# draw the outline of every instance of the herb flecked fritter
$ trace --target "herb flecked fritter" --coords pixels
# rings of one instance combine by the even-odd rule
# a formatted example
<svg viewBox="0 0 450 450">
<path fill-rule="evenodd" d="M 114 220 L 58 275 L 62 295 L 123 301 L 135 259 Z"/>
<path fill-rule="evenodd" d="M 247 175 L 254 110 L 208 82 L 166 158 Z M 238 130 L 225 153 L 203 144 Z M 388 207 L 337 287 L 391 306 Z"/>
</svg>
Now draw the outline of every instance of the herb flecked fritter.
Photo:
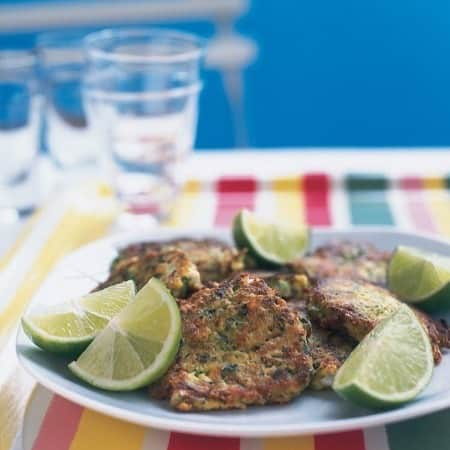
<svg viewBox="0 0 450 450">
<path fill-rule="evenodd" d="M 134 280 L 137 290 L 141 289 L 152 277 L 158 278 L 163 282 L 176 298 L 184 298 L 202 287 L 200 276 L 196 266 L 192 262 L 182 251 L 176 249 L 160 250 L 156 249 L 146 250 L 144 254 L 127 257 L 115 262 L 107 280 L 95 288 L 99 290 L 117 283 L 128 280 Z"/>
<path fill-rule="evenodd" d="M 383 286 L 386 284 L 386 274 L 388 261 L 390 256 L 389 252 L 381 251 L 370 244 L 345 241 L 343 241 L 321 246 L 311 253 L 296 261 L 290 264 L 290 270 L 296 273 L 306 273 L 311 280 L 320 280 L 324 278 L 337 277 L 366 281 Z"/>
<path fill-rule="evenodd" d="M 169 398 L 172 406 L 182 411 L 243 408 L 248 406 L 288 402 L 302 392 L 309 383 L 312 375 L 313 365 L 306 338 L 306 331 L 297 314 L 289 309 L 287 305 L 264 281 L 249 274 L 241 274 L 211 288 L 204 288 L 189 299 L 180 301 L 183 329 L 183 339 L 177 361 L 157 386 L 151 388 L 151 394 L 158 398 Z"/>
<path fill-rule="evenodd" d="M 366 282 L 340 278 L 328 278 L 322 280 L 309 290 L 307 294 L 307 304 L 308 314 L 324 328 L 344 332 L 359 342 L 377 325 L 396 311 L 402 303 L 394 295 L 384 288 Z M 415 310 L 429 336 L 436 364 L 442 359 L 441 348 L 448 348 L 450 344 L 450 335 L 448 325 L 444 322 L 435 321 L 424 313 Z"/>
</svg>

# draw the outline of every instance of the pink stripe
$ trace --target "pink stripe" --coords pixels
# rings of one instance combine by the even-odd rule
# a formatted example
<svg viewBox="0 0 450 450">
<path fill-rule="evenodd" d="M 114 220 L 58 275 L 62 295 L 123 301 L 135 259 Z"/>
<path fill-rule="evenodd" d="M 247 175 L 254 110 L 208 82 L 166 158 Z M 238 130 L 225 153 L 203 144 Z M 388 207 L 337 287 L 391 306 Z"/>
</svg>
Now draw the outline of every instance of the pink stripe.
<svg viewBox="0 0 450 450">
<path fill-rule="evenodd" d="M 435 233 L 437 232 L 437 227 L 433 220 L 430 212 L 423 195 L 424 186 L 423 179 L 416 177 L 406 177 L 399 180 L 399 184 L 405 195 L 407 208 L 410 219 L 414 226 L 416 228 L 421 231 Z"/>
<path fill-rule="evenodd" d="M 245 208 L 250 210 L 254 210 L 257 187 L 257 183 L 255 179 L 251 177 L 241 177 L 231 178 L 225 177 L 220 179 L 219 179 L 216 185 L 217 201 L 216 211 L 214 225 L 219 226 L 229 226 L 236 213 L 241 209 Z"/>
<path fill-rule="evenodd" d="M 68 450 L 77 430 L 83 409 L 82 407 L 63 398 L 57 395 L 54 395 L 47 410 L 38 435 L 33 446 L 33 450 Z"/>
<path fill-rule="evenodd" d="M 331 225 L 331 218 L 329 200 L 330 181 L 328 175 L 317 173 L 319 174 L 306 174 L 303 179 L 303 187 L 305 203 L 306 222 L 311 225 L 322 225 L 327 226 Z"/>
</svg>

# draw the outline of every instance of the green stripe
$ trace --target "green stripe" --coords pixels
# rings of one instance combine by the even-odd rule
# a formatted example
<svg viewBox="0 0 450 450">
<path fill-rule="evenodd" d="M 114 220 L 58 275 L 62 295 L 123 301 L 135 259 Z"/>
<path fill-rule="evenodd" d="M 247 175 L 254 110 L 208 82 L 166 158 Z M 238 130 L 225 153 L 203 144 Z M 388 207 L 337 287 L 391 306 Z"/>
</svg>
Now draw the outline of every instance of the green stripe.
<svg viewBox="0 0 450 450">
<path fill-rule="evenodd" d="M 386 191 L 388 188 L 388 182 L 385 177 L 378 175 L 366 175 L 354 174 L 347 177 L 345 181 L 345 185 L 349 195 L 349 201 L 351 221 L 353 225 L 393 225 L 394 221 L 392 213 L 386 197 Z"/>
<path fill-rule="evenodd" d="M 444 179 L 445 183 L 445 184 L 448 190 L 449 189 L 450 191 L 450 175 L 449 175 Z"/>
<path fill-rule="evenodd" d="M 353 175 L 349 175 L 347 178 L 347 188 L 351 191 L 363 191 L 384 190 L 388 189 L 388 183 L 385 177 L 378 175 L 362 175 L 357 174 Z"/>
<path fill-rule="evenodd" d="M 436 413 L 419 418 L 387 426 L 386 428 L 390 450 L 448 450 L 450 447 L 450 410 Z"/>
</svg>

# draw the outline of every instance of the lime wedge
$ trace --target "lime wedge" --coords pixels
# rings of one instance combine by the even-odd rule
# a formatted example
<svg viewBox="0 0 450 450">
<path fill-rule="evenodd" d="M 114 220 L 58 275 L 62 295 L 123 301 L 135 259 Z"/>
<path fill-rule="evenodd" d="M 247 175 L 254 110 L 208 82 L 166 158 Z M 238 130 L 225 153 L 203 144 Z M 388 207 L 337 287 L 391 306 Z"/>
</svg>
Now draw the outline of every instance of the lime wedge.
<svg viewBox="0 0 450 450">
<path fill-rule="evenodd" d="M 50 352 L 74 355 L 80 354 L 115 315 L 121 311 L 135 297 L 135 287 L 133 281 L 127 281 L 87 295 L 79 299 L 70 301 L 47 308 L 41 311 L 22 318 L 22 325 L 25 332 L 37 346 Z"/>
<path fill-rule="evenodd" d="M 123 391 L 135 389 L 147 385 L 161 377 L 173 362 L 177 353 L 181 337 L 181 319 L 177 303 L 162 282 L 153 277 L 138 293 L 133 301 L 117 315 L 95 339 L 76 361 L 72 362 L 69 367 L 74 374 L 89 384 L 106 390 Z"/>
<path fill-rule="evenodd" d="M 258 262 L 264 265 L 282 265 L 305 253 L 308 247 L 310 230 L 307 226 L 301 227 L 293 227 L 279 224 L 269 223 L 259 219 L 252 213 L 247 210 L 241 210 L 235 217 L 233 223 L 233 235 L 236 245 L 240 248 L 244 248 L 248 249 L 250 255 L 254 257 Z"/>
<path fill-rule="evenodd" d="M 388 268 L 388 288 L 402 300 L 409 303 L 413 303 L 422 308 L 428 310 L 433 310 L 450 308 L 450 258 L 431 253 L 424 252 L 414 248 L 409 247 L 399 246 L 392 255 Z"/>
<path fill-rule="evenodd" d="M 353 351 L 337 373 L 334 381 L 333 388 L 339 395 L 362 406 L 378 408 L 385 408 L 399 405 L 412 400 L 424 389 L 431 379 L 433 367 L 433 356 L 429 339 L 415 313 L 407 305 L 402 305 L 395 313 L 377 326 L 367 335 Z"/>
</svg>

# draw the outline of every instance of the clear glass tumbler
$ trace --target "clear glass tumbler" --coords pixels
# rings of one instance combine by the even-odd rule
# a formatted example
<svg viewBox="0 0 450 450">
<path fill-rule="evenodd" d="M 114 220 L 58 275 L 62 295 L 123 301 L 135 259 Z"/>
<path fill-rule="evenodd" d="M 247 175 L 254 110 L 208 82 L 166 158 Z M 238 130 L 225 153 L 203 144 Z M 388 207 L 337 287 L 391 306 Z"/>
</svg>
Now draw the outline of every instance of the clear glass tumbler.
<svg viewBox="0 0 450 450">
<path fill-rule="evenodd" d="M 105 164 L 117 194 L 129 212 L 150 214 L 157 218 L 162 218 L 167 215 L 182 180 L 180 168 L 193 146 L 197 120 L 198 97 L 201 86 L 200 77 L 200 63 L 203 52 L 203 42 L 192 35 L 177 32 L 146 29 L 124 29 L 120 30 L 107 30 L 89 35 L 85 41 L 88 64 L 84 79 L 83 94 L 89 123 L 95 133 L 103 154 Z"/>
<path fill-rule="evenodd" d="M 15 217 L 22 212 L 27 212 L 33 207 L 31 198 L 25 195 L 22 188 L 30 173 L 38 151 L 38 137 L 40 121 L 40 105 L 39 86 L 37 76 L 36 57 L 31 53 L 26 51 L 4 50 L 0 52 L 0 221 L 8 220 Z"/>
<path fill-rule="evenodd" d="M 64 169 L 74 168 L 96 161 L 99 151 L 88 126 L 82 100 L 82 94 L 81 83 L 86 64 L 83 46 L 83 39 L 87 33 L 72 31 L 66 32 L 62 31 L 45 33 L 39 36 L 37 42 L 37 50 L 45 97 L 44 112 L 44 143 L 55 162 Z"/>
</svg>

